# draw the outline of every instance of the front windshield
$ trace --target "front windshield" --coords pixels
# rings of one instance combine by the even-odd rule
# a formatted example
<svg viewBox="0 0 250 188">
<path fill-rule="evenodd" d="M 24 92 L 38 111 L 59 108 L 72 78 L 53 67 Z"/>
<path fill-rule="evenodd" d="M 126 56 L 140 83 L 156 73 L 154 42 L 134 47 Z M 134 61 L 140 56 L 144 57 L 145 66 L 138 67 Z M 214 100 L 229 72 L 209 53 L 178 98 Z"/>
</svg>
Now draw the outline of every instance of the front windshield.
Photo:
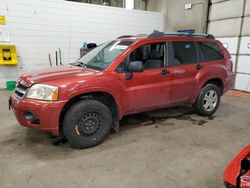
<svg viewBox="0 0 250 188">
<path fill-rule="evenodd" d="M 112 63 L 114 59 L 120 55 L 128 46 L 132 44 L 132 42 L 131 41 L 127 41 L 115 40 L 116 41 L 112 41 L 104 43 L 92 50 L 82 57 L 78 59 L 75 63 L 72 63 L 72 65 L 90 68 L 91 69 L 99 70 L 101 71 L 105 69 Z"/>
</svg>

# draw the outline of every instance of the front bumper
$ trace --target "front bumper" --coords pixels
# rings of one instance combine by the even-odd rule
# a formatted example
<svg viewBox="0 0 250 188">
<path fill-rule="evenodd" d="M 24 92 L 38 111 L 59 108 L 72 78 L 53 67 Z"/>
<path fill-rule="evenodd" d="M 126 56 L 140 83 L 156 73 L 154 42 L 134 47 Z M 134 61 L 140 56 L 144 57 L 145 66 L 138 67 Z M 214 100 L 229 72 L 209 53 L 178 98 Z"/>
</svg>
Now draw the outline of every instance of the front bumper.
<svg viewBox="0 0 250 188">
<path fill-rule="evenodd" d="M 13 95 L 10 99 L 10 106 L 14 113 L 16 118 L 21 125 L 27 127 L 36 129 L 48 132 L 54 135 L 59 135 L 59 118 L 63 107 L 67 101 L 66 100 L 60 101 L 43 101 L 25 98 L 20 100 L 18 99 Z M 33 121 L 27 120 L 23 115 L 28 112 L 30 112 L 33 114 L 37 121 Z"/>
</svg>

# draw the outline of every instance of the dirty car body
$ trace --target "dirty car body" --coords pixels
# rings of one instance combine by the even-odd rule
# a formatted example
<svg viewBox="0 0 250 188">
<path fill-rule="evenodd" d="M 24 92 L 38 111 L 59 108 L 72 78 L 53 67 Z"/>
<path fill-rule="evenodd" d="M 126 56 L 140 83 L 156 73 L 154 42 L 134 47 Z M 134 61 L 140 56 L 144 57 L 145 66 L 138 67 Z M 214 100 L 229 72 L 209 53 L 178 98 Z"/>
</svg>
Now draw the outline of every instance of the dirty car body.
<svg viewBox="0 0 250 188">
<path fill-rule="evenodd" d="M 14 93 L 10 100 L 11 106 L 19 123 L 24 126 L 49 132 L 55 135 L 65 134 L 64 123 L 75 121 L 72 119 L 67 121 L 67 115 L 69 110 L 73 111 L 82 105 L 82 109 L 85 104 L 81 104 L 75 105 L 81 101 L 98 101 L 101 109 L 103 107 L 103 112 L 94 113 L 86 112 L 86 116 L 77 118 L 84 118 L 79 121 L 74 129 L 77 133 L 71 133 L 80 136 L 83 132 L 85 136 L 93 140 L 98 137 L 92 137 L 110 121 L 111 127 L 118 131 L 119 125 L 119 121 L 126 115 L 184 104 L 193 104 L 198 113 L 202 115 L 210 115 L 215 112 L 219 104 L 219 98 L 234 85 L 235 75 L 232 70 L 232 61 L 228 52 L 219 41 L 209 37 L 196 37 L 173 35 L 160 35 L 158 36 L 144 36 L 119 38 L 103 44 L 99 46 L 71 65 L 58 67 L 22 75 L 17 81 L 17 85 Z M 110 120 L 104 118 L 103 115 L 110 116 Z M 105 125 L 101 124 L 105 121 Z M 93 133 L 89 129 L 93 129 Z"/>
</svg>

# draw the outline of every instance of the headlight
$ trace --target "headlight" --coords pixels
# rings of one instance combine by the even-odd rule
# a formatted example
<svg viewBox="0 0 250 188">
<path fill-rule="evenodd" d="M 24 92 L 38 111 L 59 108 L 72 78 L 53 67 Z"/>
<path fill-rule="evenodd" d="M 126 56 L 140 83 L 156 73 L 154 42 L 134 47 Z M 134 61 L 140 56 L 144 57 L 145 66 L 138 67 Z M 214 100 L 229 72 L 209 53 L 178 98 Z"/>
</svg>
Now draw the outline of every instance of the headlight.
<svg viewBox="0 0 250 188">
<path fill-rule="evenodd" d="M 58 99 L 58 87 L 48 85 L 40 84 L 34 84 L 29 90 L 26 97 L 29 98 L 42 100 L 53 101 Z"/>
</svg>

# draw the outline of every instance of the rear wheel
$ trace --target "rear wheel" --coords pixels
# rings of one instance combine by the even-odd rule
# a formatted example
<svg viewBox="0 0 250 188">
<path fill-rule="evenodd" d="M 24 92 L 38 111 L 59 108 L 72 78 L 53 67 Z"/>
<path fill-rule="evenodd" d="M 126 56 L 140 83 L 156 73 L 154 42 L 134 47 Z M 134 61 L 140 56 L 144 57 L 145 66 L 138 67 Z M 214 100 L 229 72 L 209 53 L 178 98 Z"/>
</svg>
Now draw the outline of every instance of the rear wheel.
<svg viewBox="0 0 250 188">
<path fill-rule="evenodd" d="M 204 87 L 203 87 L 200 93 L 195 102 L 194 107 L 197 113 L 204 116 L 209 116 L 215 113 L 220 103 L 220 99 L 221 95 L 220 89 L 216 85 L 212 84 L 208 84 Z"/>
<path fill-rule="evenodd" d="M 63 128 L 64 134 L 68 141 L 71 146 L 75 148 L 79 148 L 79 149 L 92 147 L 97 145 L 103 142 L 108 135 L 111 129 L 112 119 L 111 113 L 108 107 L 102 103 L 98 101 L 94 100 L 85 100 L 78 102 L 71 107 L 66 114 L 64 118 L 63 124 Z"/>
</svg>

